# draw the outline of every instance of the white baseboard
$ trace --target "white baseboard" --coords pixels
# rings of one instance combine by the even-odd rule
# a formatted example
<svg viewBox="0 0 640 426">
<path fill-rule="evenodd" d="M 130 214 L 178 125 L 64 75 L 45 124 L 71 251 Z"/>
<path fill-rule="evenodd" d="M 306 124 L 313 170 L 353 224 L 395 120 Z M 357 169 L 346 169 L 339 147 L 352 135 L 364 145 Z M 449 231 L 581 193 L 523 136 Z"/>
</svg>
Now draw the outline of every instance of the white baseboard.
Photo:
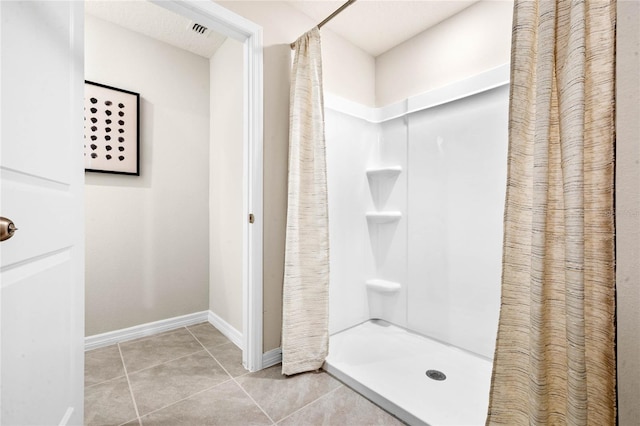
<svg viewBox="0 0 640 426">
<path fill-rule="evenodd" d="M 281 348 L 277 348 L 263 353 L 262 364 L 262 368 L 264 369 L 282 362 L 282 352 Z"/>
<path fill-rule="evenodd" d="M 209 310 L 139 325 L 96 335 L 85 337 L 85 351 L 95 349 L 122 342 L 152 335 L 207 321 L 217 329 L 239 348 L 243 350 L 243 338 L 242 333 L 232 326 L 226 321 L 216 314 Z M 262 359 L 262 368 L 266 368 L 277 364 L 282 361 L 282 353 L 281 348 L 276 348 L 263 354 Z"/>
<path fill-rule="evenodd" d="M 226 321 L 216 314 L 213 311 L 209 310 L 207 320 L 211 324 L 239 348 L 243 350 L 244 343 L 242 333 L 232 326 Z"/>
<path fill-rule="evenodd" d="M 85 337 L 85 351 L 102 347 L 117 343 L 148 336 L 175 329 L 208 321 L 209 310 L 153 322 L 91 336 Z"/>
</svg>

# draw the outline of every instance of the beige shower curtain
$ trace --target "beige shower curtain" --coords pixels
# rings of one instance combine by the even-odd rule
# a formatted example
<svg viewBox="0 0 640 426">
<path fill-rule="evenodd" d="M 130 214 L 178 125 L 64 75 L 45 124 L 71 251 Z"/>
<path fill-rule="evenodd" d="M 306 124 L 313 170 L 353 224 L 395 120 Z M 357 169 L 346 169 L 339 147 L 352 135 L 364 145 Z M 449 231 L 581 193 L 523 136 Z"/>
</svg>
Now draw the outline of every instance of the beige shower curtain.
<svg viewBox="0 0 640 426">
<path fill-rule="evenodd" d="M 288 375 L 320 369 L 328 353 L 328 296 L 329 274 L 329 244 L 323 96 L 320 34 L 317 27 L 299 38 L 294 44 L 295 56 L 291 75 L 288 202 L 283 295 L 283 314 L 282 347 L 283 356 L 282 373 Z"/>
<path fill-rule="evenodd" d="M 501 310 L 492 379 L 488 425 L 616 425 L 616 395 L 614 245 L 614 121 L 615 1 L 516 0 L 513 27 L 507 199 L 506 203 Z"/>
</svg>

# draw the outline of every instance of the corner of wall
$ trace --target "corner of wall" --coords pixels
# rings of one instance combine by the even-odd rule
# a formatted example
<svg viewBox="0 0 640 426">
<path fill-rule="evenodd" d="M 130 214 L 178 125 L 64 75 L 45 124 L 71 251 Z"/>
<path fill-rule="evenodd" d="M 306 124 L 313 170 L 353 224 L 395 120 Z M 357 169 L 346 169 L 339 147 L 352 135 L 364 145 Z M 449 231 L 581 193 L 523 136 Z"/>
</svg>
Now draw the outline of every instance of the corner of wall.
<svg viewBox="0 0 640 426">
<path fill-rule="evenodd" d="M 243 150 L 244 138 L 243 115 L 244 66 L 243 59 L 243 44 L 228 37 L 210 60 L 210 145 L 209 160 L 210 165 L 209 178 L 209 309 L 218 317 L 236 329 L 242 330 L 243 316 L 243 240 Z"/>
</svg>

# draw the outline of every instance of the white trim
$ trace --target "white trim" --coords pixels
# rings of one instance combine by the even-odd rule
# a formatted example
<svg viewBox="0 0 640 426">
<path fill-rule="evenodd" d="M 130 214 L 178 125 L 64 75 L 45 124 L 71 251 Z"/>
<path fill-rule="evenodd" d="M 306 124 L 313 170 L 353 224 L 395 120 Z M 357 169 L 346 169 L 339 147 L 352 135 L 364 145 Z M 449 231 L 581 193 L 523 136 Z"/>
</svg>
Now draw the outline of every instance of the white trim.
<svg viewBox="0 0 640 426">
<path fill-rule="evenodd" d="M 243 334 L 215 313 L 209 310 L 185 315 L 143 324 L 127 328 L 91 336 L 85 337 L 85 351 L 99 348 L 118 343 L 143 337 L 146 337 L 188 326 L 208 322 L 213 326 L 238 347 L 242 350 L 243 338 Z"/>
<path fill-rule="evenodd" d="M 243 345 L 243 365 L 251 372 L 262 369 L 263 335 L 263 197 L 263 50 L 262 31 L 260 27 L 245 44 L 245 69 L 247 86 L 245 87 L 246 105 L 245 115 L 248 119 L 245 136 L 245 145 L 249 159 L 246 168 L 246 175 L 248 191 L 245 221 L 247 243 L 244 245 L 246 250 L 244 267 L 247 277 L 243 281 L 243 327 L 245 331 Z M 253 213 L 254 223 L 249 225 L 248 216 Z"/>
<path fill-rule="evenodd" d="M 480 93 L 491 90 L 498 87 L 509 84 L 510 78 L 510 67 L 508 63 L 473 76 L 439 88 L 408 98 L 408 109 L 407 113 L 410 113 L 448 103 Z"/>
<path fill-rule="evenodd" d="M 326 92 L 324 94 L 324 104 L 325 108 L 370 122 L 378 122 L 376 114 L 379 108 L 369 107 L 336 95 Z"/>
<path fill-rule="evenodd" d="M 250 372 L 262 369 L 263 315 L 263 273 L 262 269 L 263 257 L 263 101 L 263 44 L 261 27 L 209 0 L 151 0 L 153 3 L 193 20 L 215 31 L 244 43 L 243 53 L 244 59 L 244 95 L 243 118 L 244 127 L 243 156 L 243 210 L 246 219 L 243 226 L 243 345 L 243 363 Z M 250 212 L 255 216 L 254 224 L 248 225 L 248 219 Z"/>
<path fill-rule="evenodd" d="M 232 326 L 226 321 L 212 311 L 210 310 L 207 317 L 208 322 L 212 325 L 240 349 L 243 349 L 243 337 L 242 333 Z"/>
<path fill-rule="evenodd" d="M 376 108 L 375 113 L 375 122 L 379 123 L 395 118 L 405 115 L 408 111 L 408 107 L 409 99 L 405 99 L 405 100 L 378 108 Z"/>
<path fill-rule="evenodd" d="M 208 321 L 209 317 L 209 310 L 185 315 L 157 321 L 91 336 L 85 337 L 85 351 L 99 348 L 126 341 L 149 336 L 191 325 Z"/>
<path fill-rule="evenodd" d="M 508 63 L 473 76 L 408 98 L 402 101 L 378 108 L 365 106 L 329 93 L 325 93 L 325 107 L 334 111 L 343 113 L 373 123 L 380 123 L 400 117 L 415 112 L 441 105 L 499 87 L 508 84 L 510 79 L 510 67 Z"/>
<path fill-rule="evenodd" d="M 282 352 L 281 348 L 277 348 L 271 350 L 264 353 L 262 359 L 263 368 L 267 368 L 282 362 Z"/>
</svg>

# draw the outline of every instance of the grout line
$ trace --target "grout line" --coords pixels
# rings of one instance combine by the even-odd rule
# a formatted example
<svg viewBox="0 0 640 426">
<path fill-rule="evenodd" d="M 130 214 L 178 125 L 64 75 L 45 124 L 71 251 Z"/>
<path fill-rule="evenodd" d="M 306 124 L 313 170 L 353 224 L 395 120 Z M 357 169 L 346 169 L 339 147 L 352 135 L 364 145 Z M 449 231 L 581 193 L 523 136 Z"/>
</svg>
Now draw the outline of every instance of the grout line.
<svg viewBox="0 0 640 426">
<path fill-rule="evenodd" d="M 222 364 L 209 350 L 191 331 L 188 327 L 186 327 L 189 332 L 202 346 L 209 354 L 211 356 L 216 360 L 225 371 L 230 376 L 235 379 Z M 237 348 L 234 343 L 227 338 L 225 337 L 227 340 L 226 342 L 218 344 L 214 346 L 211 347 L 213 348 L 217 348 L 224 345 L 234 345 L 235 348 Z M 242 377 L 246 375 L 251 373 L 251 372 L 245 369 L 245 372 L 237 376 L 238 377 Z"/>
<path fill-rule="evenodd" d="M 233 379 L 229 373 L 222 365 L 209 351 L 191 331 L 187 326 L 184 327 L 191 336 L 201 345 L 202 349 L 196 351 L 192 353 L 175 358 L 137 371 L 132 374 L 134 374 L 157 366 L 175 361 L 201 352 L 205 352 L 213 358 L 228 376 L 227 379 L 210 387 L 191 394 L 179 400 L 170 403 L 164 406 L 144 414 L 143 416 L 139 416 L 140 425 L 142 420 L 142 418 L 164 409 L 202 393 L 228 382 Z"/>
<path fill-rule="evenodd" d="M 228 371 L 217 359 L 209 350 L 208 348 L 204 346 L 196 336 L 188 329 L 187 329 L 198 342 L 203 346 L 205 351 L 214 359 L 229 376 L 232 381 L 246 394 L 249 398 L 263 413 L 272 424 L 275 425 L 275 422 L 269 415 L 244 388 Z M 248 372 L 238 377 L 242 377 L 251 372 Z M 216 345 L 217 347 L 222 345 Z M 232 341 L 228 343 L 233 343 Z"/>
<path fill-rule="evenodd" d="M 203 350 L 207 352 L 229 376 L 230 378 L 232 377 L 230 373 L 227 370 L 208 349 L 187 327 L 187 330 L 198 343 L 202 346 Z M 221 345 L 217 345 L 215 346 L 219 346 Z"/>
<path fill-rule="evenodd" d="M 148 370 L 152 368 L 158 367 L 158 366 L 176 361 L 199 353 L 205 351 L 201 349 L 194 352 L 188 354 L 182 355 L 178 357 L 154 364 L 150 366 L 131 372 L 132 376 L 140 372 Z"/>
<path fill-rule="evenodd" d="M 232 379 L 236 384 L 253 402 L 265 415 L 269 421 L 271 421 L 274 426 L 276 423 L 271 417 L 263 408 L 247 391 L 236 379 L 232 377 Z"/>
<path fill-rule="evenodd" d="M 231 381 L 231 379 L 228 379 L 216 384 L 212 386 L 189 395 L 179 400 L 170 403 L 162 407 L 153 410 L 145 414 L 139 418 L 141 423 L 141 418 L 146 417 L 161 410 L 165 409 L 186 400 L 191 398 L 202 393 L 206 392 L 215 388 Z"/>
<path fill-rule="evenodd" d="M 133 372 L 133 374 L 167 363 L 204 351 L 211 356 L 228 376 L 228 379 L 222 382 L 203 390 L 199 391 L 179 400 L 145 414 L 141 417 L 134 399 L 134 405 L 140 426 L 142 423 L 142 418 L 190 398 L 219 386 L 232 380 L 247 396 L 263 413 L 271 423 L 273 425 L 277 424 L 275 422 L 267 413 L 244 388 L 240 384 L 229 372 L 222 364 L 197 337 L 193 334 L 189 328 L 185 326 L 185 328 L 202 347 L 202 349 L 192 353 L 170 360 Z M 133 399 L 133 394 L 126 367 L 124 364 L 124 358 L 118 342 L 118 347 L 122 360 L 123 365 L 125 369 L 125 373 L 132 397 Z M 229 343 L 234 343 L 229 341 L 215 346 L 216 347 Z M 247 372 L 237 377 L 242 377 L 251 373 L 247 371 Z"/>
<path fill-rule="evenodd" d="M 179 400 L 171 402 L 171 403 L 140 416 L 139 412 L 136 405 L 136 411 L 140 425 L 142 425 L 142 418 L 178 403 L 223 384 L 233 380 L 232 376 L 191 331 L 186 326 L 184 327 L 191 336 L 201 345 L 201 349 L 189 354 L 183 355 L 179 357 L 169 360 L 132 372 L 132 375 L 167 363 L 173 362 L 192 355 L 202 352 L 206 352 L 222 369 L 227 375 L 227 379 L 210 387 L 191 394 Z M 121 351 L 121 356 L 124 364 L 124 358 Z M 127 372 L 125 366 L 125 375 Z M 127 381 L 128 380 L 128 373 L 127 376 Z M 130 389 L 132 393 L 131 386 Z"/>
<path fill-rule="evenodd" d="M 228 375 L 233 380 L 233 376 L 223 365 L 209 350 L 190 330 L 188 330 L 192 335 L 202 346 L 204 350 L 205 351 L 209 354 Z M 229 342 L 214 346 L 216 347 L 221 346 L 228 343 L 232 344 L 234 343 L 229 341 Z"/>
<path fill-rule="evenodd" d="M 119 352 L 119 359 L 123 368 L 123 374 L 89 385 L 85 385 L 85 389 L 86 389 L 99 385 L 115 380 L 120 378 L 125 377 L 124 366 L 124 361 L 119 349 L 117 346 L 117 343 L 114 344 L 94 350 L 98 350 L 110 348 L 112 346 L 116 346 Z"/>
<path fill-rule="evenodd" d="M 195 354 L 201 352 L 204 348 L 205 350 L 207 349 L 203 347 L 203 349 L 198 349 L 193 352 L 171 359 L 154 364 L 138 370 L 132 371 L 131 374 L 136 374 L 139 372 L 147 370 L 158 366 L 164 364 L 172 362 Z M 123 363 L 124 366 L 124 357 L 122 357 Z M 186 330 L 190 333 L 188 329 Z M 202 347 L 202 344 L 198 341 L 201 345 Z M 117 344 L 120 345 L 120 343 Z"/>
<path fill-rule="evenodd" d="M 148 415 L 187 399 L 193 396 L 206 391 L 229 381 L 229 379 L 203 390 L 190 395 L 177 401 L 175 401 L 165 406 L 152 411 L 141 416 L 137 407 L 129 379 L 127 370 L 119 343 L 117 343 L 119 349 L 127 380 L 134 404 L 134 406 L 138 420 L 140 426 L 142 426 L 142 417 L 148 416 Z M 172 359 L 132 372 L 134 374 L 165 364 L 176 361 L 201 352 L 206 351 L 211 356 L 213 356 L 204 348 L 188 354 Z M 184 328 L 195 338 L 189 329 L 185 326 Z M 196 341 L 202 345 L 196 337 Z M 217 363 L 218 361 L 213 358 Z M 175 331 L 180 329 L 176 329 Z"/>
<path fill-rule="evenodd" d="M 225 338 L 225 342 L 214 345 L 211 346 L 213 347 L 217 347 L 228 344 L 235 344 L 225 336 L 221 335 Z M 197 338 L 189 328 L 194 326 L 185 326 L 185 327 L 190 334 L 203 346 L 203 348 L 207 349 L 205 345 Z M 196 324 L 195 326 L 198 326 L 206 324 L 211 325 L 215 330 L 215 326 L 207 322 L 207 323 Z M 216 329 L 216 331 L 218 331 L 219 332 L 220 331 Z"/>
<path fill-rule="evenodd" d="M 188 327 L 185 327 L 187 330 L 191 335 L 203 348 L 205 350 L 207 349 L 203 343 L 198 339 Z"/>
<path fill-rule="evenodd" d="M 100 385 L 125 377 L 125 373 L 121 375 L 117 376 L 100 382 L 89 385 L 85 385 L 85 389 L 87 389 Z"/>
<path fill-rule="evenodd" d="M 133 420 L 135 419 L 132 419 L 131 420 L 124 422 L 118 425 L 119 426 L 124 426 L 128 424 Z M 138 419 L 138 425 L 141 426 L 142 426 L 141 420 L 138 418 L 136 418 L 137 421 Z"/>
<path fill-rule="evenodd" d="M 344 386 L 341 382 L 340 385 L 335 389 L 331 390 L 323 395 L 308 403 L 281 419 L 279 422 L 281 422 L 297 413 L 298 412 L 304 409 L 318 401 L 324 398 L 337 391 Z"/>
<path fill-rule="evenodd" d="M 121 350 L 119 342 L 118 344 L 117 344 L 121 359 L 124 368 L 126 380 L 127 380 L 128 385 L 134 408 L 138 421 L 139 425 L 142 425 L 137 405 L 129 378 L 126 365 L 124 361 L 124 358 Z"/>
<path fill-rule="evenodd" d="M 129 372 L 126 366 L 123 353 L 120 342 L 115 343 L 119 353 L 121 363 L 125 374 L 88 386 L 87 388 L 112 381 L 117 379 L 126 378 L 133 404 L 137 421 L 140 426 L 142 426 L 142 418 L 190 398 L 199 394 L 205 392 L 230 381 L 232 381 L 242 389 L 246 393 L 244 390 L 232 376 L 229 372 L 198 338 L 192 333 L 190 329 L 184 326 L 187 331 L 201 346 L 201 348 L 191 353 L 181 356 L 131 372 L 132 375 L 140 372 L 196 354 L 204 351 L 218 364 L 227 375 L 227 379 L 210 387 L 189 395 L 181 399 L 154 410 L 141 416 L 137 405 L 129 376 Z M 250 396 L 249 397 L 267 417 L 272 424 L 276 424 Z M 233 342 L 228 341 L 215 346 L 220 346 L 226 344 L 232 344 Z M 178 331 L 179 328 L 170 331 Z M 124 422 L 123 425 L 131 421 Z M 122 343 L 131 343 L 129 341 Z"/>
</svg>

